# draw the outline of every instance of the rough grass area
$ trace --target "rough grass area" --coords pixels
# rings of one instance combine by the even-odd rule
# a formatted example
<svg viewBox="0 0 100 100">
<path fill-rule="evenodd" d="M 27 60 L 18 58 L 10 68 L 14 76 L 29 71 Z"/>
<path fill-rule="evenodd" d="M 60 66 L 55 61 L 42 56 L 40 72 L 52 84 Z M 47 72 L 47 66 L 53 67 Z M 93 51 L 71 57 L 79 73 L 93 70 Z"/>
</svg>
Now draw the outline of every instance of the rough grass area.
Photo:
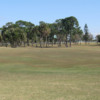
<svg viewBox="0 0 100 100">
<path fill-rule="evenodd" d="M 0 48 L 0 100 L 100 100 L 100 47 L 94 46 L 89 46 L 91 47 L 85 46 L 76 46 L 78 47 L 66 48 L 15 48 Z"/>
</svg>

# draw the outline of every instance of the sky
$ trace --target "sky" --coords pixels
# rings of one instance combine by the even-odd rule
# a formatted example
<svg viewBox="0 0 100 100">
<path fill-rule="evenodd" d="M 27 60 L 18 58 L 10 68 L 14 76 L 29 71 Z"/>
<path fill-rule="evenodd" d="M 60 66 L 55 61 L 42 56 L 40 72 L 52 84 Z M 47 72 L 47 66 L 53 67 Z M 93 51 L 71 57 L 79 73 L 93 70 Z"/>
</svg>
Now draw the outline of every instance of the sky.
<svg viewBox="0 0 100 100">
<path fill-rule="evenodd" d="M 8 22 L 15 22 L 19 20 L 29 21 L 35 24 L 36 25 L 38 25 L 40 21 L 44 21 L 48 23 L 52 23 L 55 22 L 56 19 L 67 18 L 65 17 L 73 16 L 77 18 L 79 22 L 79 24 L 82 30 L 84 29 L 84 25 L 87 24 L 88 26 L 89 31 L 94 37 L 98 34 L 100 34 L 100 0 L 0 0 L 0 28 Z"/>
</svg>

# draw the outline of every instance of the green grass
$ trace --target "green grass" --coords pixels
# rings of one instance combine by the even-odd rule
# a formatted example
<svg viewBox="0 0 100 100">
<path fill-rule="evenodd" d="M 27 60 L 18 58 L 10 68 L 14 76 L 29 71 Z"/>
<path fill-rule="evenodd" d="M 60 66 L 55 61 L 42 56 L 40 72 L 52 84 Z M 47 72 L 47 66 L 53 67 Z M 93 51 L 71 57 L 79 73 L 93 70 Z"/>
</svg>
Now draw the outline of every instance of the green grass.
<svg viewBox="0 0 100 100">
<path fill-rule="evenodd" d="M 21 48 L 15 48 L 17 49 L 11 48 L 0 48 L 0 100 L 100 100 L 100 47 L 96 46 L 74 46 L 71 48 Z"/>
</svg>

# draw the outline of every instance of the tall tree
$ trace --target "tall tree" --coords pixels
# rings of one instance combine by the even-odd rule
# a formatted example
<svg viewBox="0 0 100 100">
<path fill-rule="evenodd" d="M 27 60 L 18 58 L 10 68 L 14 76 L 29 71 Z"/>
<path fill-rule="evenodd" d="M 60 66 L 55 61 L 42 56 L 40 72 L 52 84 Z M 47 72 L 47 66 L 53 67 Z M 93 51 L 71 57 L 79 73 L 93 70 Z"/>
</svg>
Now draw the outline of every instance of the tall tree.
<svg viewBox="0 0 100 100">
<path fill-rule="evenodd" d="M 64 29 L 62 23 L 62 19 L 60 19 L 56 20 L 55 24 L 56 22 L 56 28 L 57 32 L 56 36 L 57 34 L 58 43 L 58 47 L 62 46 L 61 45 L 62 39 L 63 41 L 64 33 Z"/>
<path fill-rule="evenodd" d="M 85 45 L 88 41 L 89 39 L 89 33 L 87 24 L 85 24 L 84 29 L 84 36 L 83 37 L 85 41 Z"/>
<path fill-rule="evenodd" d="M 44 35 L 46 39 L 46 46 L 47 48 L 48 39 L 49 33 L 50 35 L 51 30 L 49 26 L 49 24 L 46 24 Z"/>
<path fill-rule="evenodd" d="M 29 47 L 29 43 L 30 37 L 32 39 L 30 36 L 30 35 L 32 32 L 35 25 L 33 23 L 21 20 L 20 20 L 16 22 L 16 26 L 17 25 L 24 30 L 24 33 L 26 33 L 27 40 L 27 44 Z"/>
<path fill-rule="evenodd" d="M 57 23 L 51 23 L 53 24 L 49 24 L 51 31 L 49 36 L 51 43 L 52 41 L 52 47 L 55 42 L 56 44 L 58 31 L 57 24 Z"/>
<path fill-rule="evenodd" d="M 38 26 L 34 26 L 34 29 L 33 27 L 32 31 L 30 35 L 30 39 L 32 40 L 32 47 L 33 45 L 33 40 L 36 44 L 36 48 L 37 46 L 37 41 L 39 33 Z"/>
<path fill-rule="evenodd" d="M 48 35 L 49 35 L 51 30 L 50 29 L 48 24 L 42 21 L 41 21 L 39 26 L 40 38 L 40 47 L 42 47 L 42 43 L 41 45 L 43 37 L 45 37 L 46 39 L 46 48 L 47 46 L 47 39 Z"/>
<path fill-rule="evenodd" d="M 7 43 L 10 43 L 11 45 L 11 47 L 15 47 L 20 46 L 22 41 L 23 41 L 24 37 L 23 34 L 23 30 L 22 30 L 15 24 L 11 23 L 7 23 L 7 24 L 3 26 L 2 31 L 2 35 L 3 39 L 6 44 L 7 47 Z"/>
<path fill-rule="evenodd" d="M 71 43 L 72 33 L 73 29 L 78 27 L 79 25 L 77 18 L 76 18 L 72 16 L 70 17 L 68 17 L 64 19 L 62 19 L 62 23 L 64 28 L 65 28 L 66 32 L 66 48 L 68 46 L 67 43 L 68 34 L 70 37 L 70 46 L 71 48 Z"/>
</svg>

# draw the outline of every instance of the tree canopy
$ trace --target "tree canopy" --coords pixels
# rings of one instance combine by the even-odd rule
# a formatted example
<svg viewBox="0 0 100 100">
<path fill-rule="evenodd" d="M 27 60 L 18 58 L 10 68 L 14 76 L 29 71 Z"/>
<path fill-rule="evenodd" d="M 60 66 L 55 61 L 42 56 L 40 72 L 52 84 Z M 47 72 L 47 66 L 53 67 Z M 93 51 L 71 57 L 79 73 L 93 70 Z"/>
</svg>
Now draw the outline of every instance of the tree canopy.
<svg viewBox="0 0 100 100">
<path fill-rule="evenodd" d="M 61 19 L 57 19 L 54 23 L 47 23 L 43 21 L 40 21 L 39 25 L 34 25 L 33 23 L 21 20 L 16 21 L 15 23 L 9 22 L 5 24 L 1 29 L 0 27 L 0 34 L 1 32 L 0 38 L 0 42 L 2 43 L 2 47 L 3 45 L 8 46 L 9 43 L 12 46 L 10 47 L 15 47 L 22 46 L 24 43 L 24 48 L 25 46 L 25 45 L 30 46 L 32 43 L 32 47 L 35 43 L 37 48 L 39 45 L 36 44 L 40 44 L 40 47 L 48 47 L 50 43 L 51 45 L 52 43 L 52 47 L 55 42 L 60 47 L 63 42 L 67 48 L 69 46 L 71 47 L 71 42 L 75 42 L 75 43 L 80 41 L 84 38 L 85 41 L 91 40 L 92 39 L 92 35 L 90 34 L 89 36 L 88 28 L 87 24 L 85 24 L 84 31 L 85 34 L 83 36 L 83 32 L 79 25 L 79 23 L 76 17 L 72 16 Z M 69 42 L 69 45 L 68 44 Z"/>
</svg>

